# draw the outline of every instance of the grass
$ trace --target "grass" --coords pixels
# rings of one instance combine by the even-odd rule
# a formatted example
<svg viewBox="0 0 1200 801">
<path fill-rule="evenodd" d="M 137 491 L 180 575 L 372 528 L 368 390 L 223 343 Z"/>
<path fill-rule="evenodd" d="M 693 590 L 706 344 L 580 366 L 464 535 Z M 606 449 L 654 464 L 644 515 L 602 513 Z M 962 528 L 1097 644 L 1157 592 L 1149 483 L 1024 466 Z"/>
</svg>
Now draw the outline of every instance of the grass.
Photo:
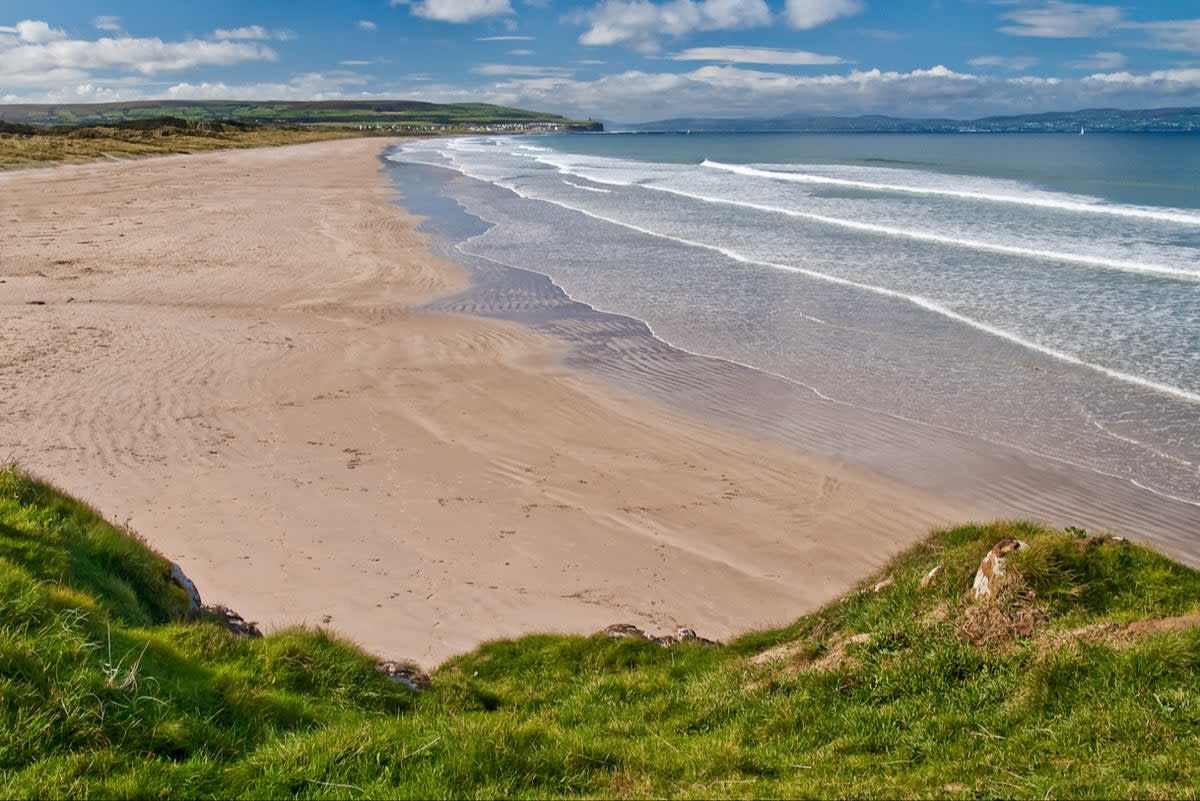
<svg viewBox="0 0 1200 801">
<path fill-rule="evenodd" d="M 0 169 L 51 163 L 72 163 L 105 158 L 118 159 L 176 153 L 192 153 L 220 149 L 258 147 L 301 143 L 363 135 L 357 130 L 335 127 L 309 127 L 199 122 L 173 118 L 158 118 L 111 125 L 72 128 L 64 127 L 46 128 L 0 123 Z"/>
<path fill-rule="evenodd" d="M 431 692 L 418 694 L 377 675 L 371 657 L 327 630 L 290 629 L 255 640 L 234 637 L 210 619 L 186 620 L 187 597 L 169 582 L 169 563 L 89 509 L 11 468 L 0 471 L 0 797 L 713 797 L 1194 798 L 1200 783 L 1200 630 L 1183 624 L 1134 624 L 1200 612 L 1200 574 L 1138 545 L 1007 521 L 935 533 L 847 596 L 785 628 L 748 634 L 718 649 L 591 637 L 539 636 L 489 643 L 440 667 Z M 982 605 L 969 597 L 973 571 L 992 543 L 1013 536 L 1030 544 L 1012 556 L 996 600 Z M 920 579 L 939 563 L 944 571 L 925 589 Z M 895 582 L 877 593 L 867 589 L 886 575 Z"/>
</svg>

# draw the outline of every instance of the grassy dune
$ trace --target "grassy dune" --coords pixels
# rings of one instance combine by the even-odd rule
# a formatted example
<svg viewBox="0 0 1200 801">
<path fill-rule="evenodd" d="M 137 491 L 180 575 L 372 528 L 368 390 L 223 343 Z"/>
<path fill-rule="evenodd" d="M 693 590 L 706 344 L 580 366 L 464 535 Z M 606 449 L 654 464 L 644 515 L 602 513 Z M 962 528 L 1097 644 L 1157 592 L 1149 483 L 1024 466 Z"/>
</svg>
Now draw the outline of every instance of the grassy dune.
<svg viewBox="0 0 1200 801">
<path fill-rule="evenodd" d="M 210 619 L 187 620 L 187 596 L 170 582 L 167 562 L 84 506 L 10 468 L 0 471 L 0 797 L 562 797 L 1194 797 L 1200 782 L 1200 633 L 1189 616 L 1200 612 L 1200 574 L 1134 544 L 1015 523 L 969 526 L 934 534 L 845 597 L 783 629 L 749 634 L 719 649 L 592 637 L 536 636 L 487 644 L 440 667 L 429 692 L 417 693 L 376 674 L 373 658 L 328 631 L 292 629 L 257 639 L 237 638 Z M 1013 554 L 995 600 L 978 603 L 969 591 L 980 558 L 1002 537 L 1018 537 L 1030 546 Z M 919 583 L 936 564 L 944 568 L 928 587 Z"/>
<path fill-rule="evenodd" d="M 161 118 L 120 124 L 72 128 L 41 128 L 0 122 L 0 169 L 50 163 L 73 163 L 105 158 L 119 159 L 151 155 L 200 152 L 209 150 L 293 144 L 362 135 L 358 130 L 335 127 L 303 127 L 186 121 L 178 118 Z"/>
</svg>

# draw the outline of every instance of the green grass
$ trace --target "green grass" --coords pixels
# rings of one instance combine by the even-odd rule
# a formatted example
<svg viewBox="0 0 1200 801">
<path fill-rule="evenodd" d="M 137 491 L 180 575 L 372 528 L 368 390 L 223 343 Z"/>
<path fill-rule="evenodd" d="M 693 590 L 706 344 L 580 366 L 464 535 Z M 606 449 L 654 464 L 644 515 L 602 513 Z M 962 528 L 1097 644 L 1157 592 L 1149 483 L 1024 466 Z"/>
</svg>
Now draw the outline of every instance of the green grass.
<svg viewBox="0 0 1200 801">
<path fill-rule="evenodd" d="M 236 638 L 209 620 L 186 621 L 186 596 L 169 582 L 169 563 L 86 508 L 12 469 L 0 470 L 0 796 L 7 797 L 798 797 L 1195 797 L 1200 783 L 1200 630 L 1187 628 L 1134 635 L 1122 629 L 1129 622 L 1193 614 L 1200 610 L 1200 575 L 1140 546 L 1017 523 L 976 524 L 934 534 L 861 586 L 890 575 L 896 583 L 877 593 L 856 591 L 783 629 L 750 633 L 719 649 L 545 635 L 489 643 L 440 667 L 430 693 L 418 694 L 376 675 L 372 658 L 330 632 L 295 628 L 255 640 Z M 999 597 L 982 612 L 968 593 L 975 567 L 994 542 L 1008 535 L 1031 545 L 1013 556 Z M 936 563 L 945 570 L 928 589 L 919 581 Z"/>
</svg>

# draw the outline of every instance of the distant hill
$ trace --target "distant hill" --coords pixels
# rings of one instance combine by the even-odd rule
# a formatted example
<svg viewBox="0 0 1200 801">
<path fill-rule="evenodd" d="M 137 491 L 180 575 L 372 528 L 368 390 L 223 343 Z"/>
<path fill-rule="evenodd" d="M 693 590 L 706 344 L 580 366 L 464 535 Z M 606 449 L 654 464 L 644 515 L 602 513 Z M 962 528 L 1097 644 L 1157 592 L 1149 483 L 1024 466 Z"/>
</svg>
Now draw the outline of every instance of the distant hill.
<svg viewBox="0 0 1200 801">
<path fill-rule="evenodd" d="M 673 131 L 711 131 L 886 132 L 957 133 L 962 132 L 1076 132 L 1082 129 L 1095 132 L 1200 132 L 1200 107 L 1134 110 L 1108 109 L 1086 109 L 1077 111 L 988 117 L 972 120 L 957 120 L 945 118 L 929 118 L 913 119 L 874 115 L 852 117 L 842 116 L 794 115 L 784 117 L 727 119 L 707 118 L 679 118 L 632 125 L 609 125 L 614 130 L 654 132 Z"/>
<path fill-rule="evenodd" d="M 570 130 L 603 130 L 602 124 L 588 120 L 573 120 L 557 115 L 481 103 L 443 104 L 398 100 L 352 101 L 177 101 L 154 100 L 96 104 L 24 104 L 0 105 L 0 122 L 40 126 L 55 125 L 102 125 L 165 117 L 205 121 L 233 121 L 246 123 L 383 125 L 410 128 L 425 126 L 464 127 L 486 125 L 560 126 Z"/>
</svg>

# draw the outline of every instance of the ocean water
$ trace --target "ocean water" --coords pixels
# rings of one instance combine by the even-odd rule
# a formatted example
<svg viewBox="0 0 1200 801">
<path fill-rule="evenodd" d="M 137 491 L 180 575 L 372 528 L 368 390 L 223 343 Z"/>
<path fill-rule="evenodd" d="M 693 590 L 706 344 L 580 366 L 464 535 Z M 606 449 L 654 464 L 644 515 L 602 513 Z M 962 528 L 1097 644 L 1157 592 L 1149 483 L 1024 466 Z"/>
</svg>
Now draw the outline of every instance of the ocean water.
<svg viewBox="0 0 1200 801">
<path fill-rule="evenodd" d="M 968 434 L 1130 481 L 1168 497 L 1200 504 L 1200 137 L 1163 135 L 817 135 L 773 134 L 630 134 L 432 139 L 402 144 L 389 159 L 449 169 L 466 178 L 443 183 L 442 191 L 481 222 L 457 247 L 464 254 L 546 274 L 578 301 L 645 321 L 659 337 L 678 348 L 743 364 L 784 377 L 839 402 Z"/>
</svg>

